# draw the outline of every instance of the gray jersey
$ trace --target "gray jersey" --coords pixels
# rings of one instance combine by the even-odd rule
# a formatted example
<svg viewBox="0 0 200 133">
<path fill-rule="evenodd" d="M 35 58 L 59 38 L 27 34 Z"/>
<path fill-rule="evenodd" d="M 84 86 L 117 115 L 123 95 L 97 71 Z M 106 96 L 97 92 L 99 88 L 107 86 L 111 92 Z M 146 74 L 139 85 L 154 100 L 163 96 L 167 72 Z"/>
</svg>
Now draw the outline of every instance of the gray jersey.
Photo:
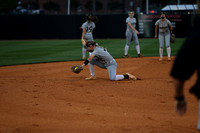
<svg viewBox="0 0 200 133">
<path fill-rule="evenodd" d="M 81 28 L 86 30 L 86 33 L 84 34 L 92 34 L 93 30 L 95 27 L 95 23 L 93 22 L 87 23 L 89 22 L 84 22 L 86 23 L 83 23 Z"/>
<path fill-rule="evenodd" d="M 101 47 L 96 46 L 96 47 L 92 53 L 90 54 L 94 55 L 95 55 L 95 56 L 99 62 L 103 63 L 104 64 L 108 65 L 112 62 L 113 58 L 107 51 L 107 50 Z"/>
<path fill-rule="evenodd" d="M 128 17 L 126 20 L 127 26 L 127 30 L 132 30 L 128 24 L 128 22 L 131 23 L 132 27 L 134 27 L 135 29 L 136 25 L 136 20 L 137 19 L 133 18 Z"/>
<path fill-rule="evenodd" d="M 158 26 L 159 28 L 159 34 L 164 35 L 165 34 L 169 34 L 170 33 L 169 30 L 169 25 L 172 26 L 171 22 L 167 19 L 166 19 L 163 23 L 161 19 L 160 19 L 156 21 L 155 26 Z"/>
<path fill-rule="evenodd" d="M 93 37 L 92 33 L 94 28 L 95 28 L 95 23 L 93 22 L 88 23 L 87 20 L 86 22 L 82 24 L 81 28 L 86 30 L 84 37 L 87 41 L 93 41 Z"/>
</svg>

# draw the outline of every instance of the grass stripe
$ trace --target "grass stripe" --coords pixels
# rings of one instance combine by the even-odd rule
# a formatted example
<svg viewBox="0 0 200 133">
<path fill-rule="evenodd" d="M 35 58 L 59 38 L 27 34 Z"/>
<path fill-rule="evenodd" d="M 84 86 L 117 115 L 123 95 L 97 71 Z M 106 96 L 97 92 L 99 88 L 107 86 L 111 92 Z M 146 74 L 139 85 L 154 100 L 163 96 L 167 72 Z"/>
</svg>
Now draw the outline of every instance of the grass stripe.
<svg viewBox="0 0 200 133">
<path fill-rule="evenodd" d="M 4 41 L 0 41 L 0 66 L 14 65 L 23 64 L 27 64 L 38 63 L 49 62 L 68 61 L 77 60 L 81 60 L 82 56 L 82 48 L 81 41 L 79 40 L 2 40 Z M 126 41 L 125 39 L 96 39 L 95 41 L 101 46 L 105 47 L 110 53 L 114 58 L 122 58 L 124 54 L 124 48 Z M 154 39 L 150 38 L 148 39 L 139 39 L 140 44 L 141 52 L 144 56 L 159 56 L 158 50 L 159 48 L 159 44 L 157 39 Z M 184 38 L 177 38 L 175 43 L 171 44 L 172 54 L 172 55 L 176 55 L 184 40 Z M 132 57 L 136 57 L 136 51 L 135 46 L 132 41 L 129 49 L 129 53 Z M 166 57 L 166 50 L 164 50 L 164 54 Z"/>
</svg>

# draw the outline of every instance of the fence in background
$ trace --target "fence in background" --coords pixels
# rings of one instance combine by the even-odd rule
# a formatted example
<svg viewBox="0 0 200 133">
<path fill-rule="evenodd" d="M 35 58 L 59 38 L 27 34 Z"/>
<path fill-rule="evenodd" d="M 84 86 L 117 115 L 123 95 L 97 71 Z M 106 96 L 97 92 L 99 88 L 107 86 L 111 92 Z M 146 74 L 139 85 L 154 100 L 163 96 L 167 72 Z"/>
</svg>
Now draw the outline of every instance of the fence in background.
<svg viewBox="0 0 200 133">
<path fill-rule="evenodd" d="M 81 32 L 80 28 L 83 22 L 85 22 L 85 15 L 0 15 L 0 40 L 15 39 L 81 39 Z M 125 38 L 125 34 L 126 26 L 125 19 L 129 16 L 126 14 L 116 14 L 114 15 L 97 15 L 100 21 L 96 24 L 96 28 L 94 31 L 94 38 Z M 158 20 L 160 15 L 136 15 L 137 21 L 137 28 L 140 33 L 139 37 L 144 38 L 150 38 L 154 37 L 154 25 L 157 19 Z M 176 37 L 186 37 L 191 31 L 191 15 L 168 15 L 168 19 L 172 22 L 174 28 L 174 32 L 176 35 Z"/>
</svg>

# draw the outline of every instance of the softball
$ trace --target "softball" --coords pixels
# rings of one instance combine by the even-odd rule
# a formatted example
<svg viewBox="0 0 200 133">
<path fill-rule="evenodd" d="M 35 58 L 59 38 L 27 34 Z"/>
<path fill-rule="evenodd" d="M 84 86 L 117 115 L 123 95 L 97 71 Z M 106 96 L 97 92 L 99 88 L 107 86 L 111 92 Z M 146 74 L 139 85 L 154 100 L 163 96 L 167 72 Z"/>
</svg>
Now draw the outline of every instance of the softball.
<svg viewBox="0 0 200 133">
<path fill-rule="evenodd" d="M 74 71 L 75 69 L 75 72 L 78 68 L 79 67 L 75 67 Z"/>
</svg>

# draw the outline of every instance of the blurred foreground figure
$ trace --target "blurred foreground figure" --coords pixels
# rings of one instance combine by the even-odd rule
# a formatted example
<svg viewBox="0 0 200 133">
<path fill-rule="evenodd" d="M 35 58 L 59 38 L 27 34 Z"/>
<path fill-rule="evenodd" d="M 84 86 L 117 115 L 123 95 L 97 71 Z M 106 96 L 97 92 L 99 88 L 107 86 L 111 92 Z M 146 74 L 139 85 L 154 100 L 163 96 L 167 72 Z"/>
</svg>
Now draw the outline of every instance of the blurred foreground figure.
<svg viewBox="0 0 200 133">
<path fill-rule="evenodd" d="M 184 85 L 185 81 L 189 79 L 196 71 L 197 73 L 197 80 L 195 84 L 190 90 L 190 92 L 196 96 L 198 100 L 199 111 L 198 118 L 198 122 L 197 129 L 200 130 L 200 54 L 198 53 L 200 48 L 200 25 L 199 27 L 200 21 L 200 10 L 199 10 L 197 15 L 193 18 L 193 23 L 192 23 L 194 30 L 188 37 L 185 41 L 177 56 L 175 60 L 170 74 L 174 78 L 175 94 L 174 99 L 175 97 L 175 108 L 176 112 L 180 115 L 184 115 L 182 114 L 186 113 L 187 107 L 186 100 L 184 96 Z M 200 0 L 197 1 L 198 5 L 198 9 L 200 9 L 200 4 Z"/>
</svg>

